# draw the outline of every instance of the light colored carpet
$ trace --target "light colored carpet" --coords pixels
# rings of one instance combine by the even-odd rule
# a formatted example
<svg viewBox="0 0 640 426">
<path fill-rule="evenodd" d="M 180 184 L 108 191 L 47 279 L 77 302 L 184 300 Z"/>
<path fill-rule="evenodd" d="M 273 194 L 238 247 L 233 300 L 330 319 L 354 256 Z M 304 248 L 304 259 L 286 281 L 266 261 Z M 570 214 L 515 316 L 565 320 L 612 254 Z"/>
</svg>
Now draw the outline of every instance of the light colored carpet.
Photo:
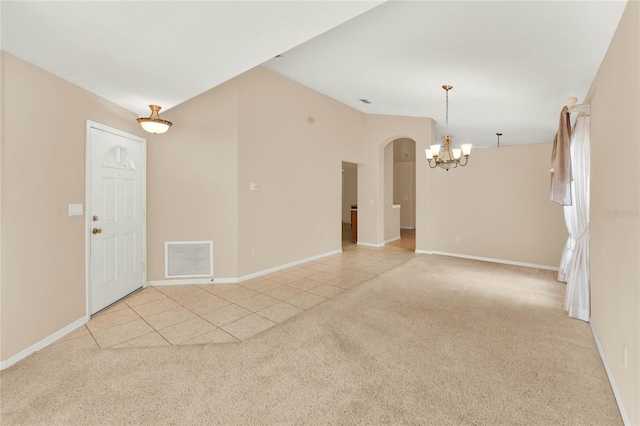
<svg viewBox="0 0 640 426">
<path fill-rule="evenodd" d="M 567 318 L 562 308 L 565 285 L 556 282 L 551 272 L 436 256 L 415 255 L 409 261 L 250 340 L 242 343 L 111 350 L 43 351 L 2 372 L 2 424 L 391 424 L 558 424 L 593 425 L 623 424 L 587 323 Z"/>
</svg>

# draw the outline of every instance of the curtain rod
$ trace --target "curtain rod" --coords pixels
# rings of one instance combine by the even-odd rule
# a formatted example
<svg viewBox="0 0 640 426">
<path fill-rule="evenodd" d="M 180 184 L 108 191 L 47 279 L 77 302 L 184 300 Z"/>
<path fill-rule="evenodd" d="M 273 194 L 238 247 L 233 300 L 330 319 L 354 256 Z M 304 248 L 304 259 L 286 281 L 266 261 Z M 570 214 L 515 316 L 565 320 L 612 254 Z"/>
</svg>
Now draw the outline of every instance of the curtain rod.
<svg viewBox="0 0 640 426">
<path fill-rule="evenodd" d="M 590 115 L 590 104 L 588 103 L 586 104 L 579 104 L 574 106 L 570 108 L 568 108 L 568 112 L 572 113 L 575 112 L 581 113 L 580 112 Z"/>
<path fill-rule="evenodd" d="M 576 112 L 580 113 L 581 112 L 590 115 L 590 103 L 578 104 L 577 103 L 577 98 L 573 97 L 571 97 L 567 99 L 566 105 L 569 113 Z"/>
</svg>

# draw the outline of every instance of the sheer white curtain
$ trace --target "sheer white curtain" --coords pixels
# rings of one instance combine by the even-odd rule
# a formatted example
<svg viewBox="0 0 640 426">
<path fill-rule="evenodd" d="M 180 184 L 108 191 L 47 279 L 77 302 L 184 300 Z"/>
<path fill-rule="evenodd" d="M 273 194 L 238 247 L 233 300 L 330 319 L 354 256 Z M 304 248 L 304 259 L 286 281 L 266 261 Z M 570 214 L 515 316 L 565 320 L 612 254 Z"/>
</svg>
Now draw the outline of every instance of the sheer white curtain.
<svg viewBox="0 0 640 426">
<path fill-rule="evenodd" d="M 575 206 L 564 206 L 564 214 L 565 222 L 569 236 L 568 236 L 562 255 L 558 275 L 558 281 L 567 283 L 570 267 L 570 263 L 572 259 L 575 246 L 575 241 L 574 237 L 577 226 L 577 216 Z M 575 193 L 574 185 L 572 181 L 572 193 Z"/>
<path fill-rule="evenodd" d="M 558 277 L 560 281 L 567 282 L 565 306 L 569 316 L 586 321 L 590 320 L 589 247 L 589 242 L 590 156 L 590 116 L 578 117 L 571 142 L 572 180 L 573 205 L 564 207 L 565 220 L 569 235 L 562 257 Z"/>
</svg>

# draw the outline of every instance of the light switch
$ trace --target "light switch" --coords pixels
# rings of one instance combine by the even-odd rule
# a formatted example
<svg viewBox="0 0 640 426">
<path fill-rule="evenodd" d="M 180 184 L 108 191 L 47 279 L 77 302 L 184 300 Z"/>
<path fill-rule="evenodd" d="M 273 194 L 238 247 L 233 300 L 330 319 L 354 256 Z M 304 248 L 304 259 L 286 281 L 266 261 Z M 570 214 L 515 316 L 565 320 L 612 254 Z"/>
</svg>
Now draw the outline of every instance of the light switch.
<svg viewBox="0 0 640 426">
<path fill-rule="evenodd" d="M 83 204 L 69 204 L 69 216 L 82 216 L 83 214 Z"/>
<path fill-rule="evenodd" d="M 250 190 L 255 191 L 260 189 L 260 184 L 255 182 L 251 182 L 250 185 Z"/>
</svg>

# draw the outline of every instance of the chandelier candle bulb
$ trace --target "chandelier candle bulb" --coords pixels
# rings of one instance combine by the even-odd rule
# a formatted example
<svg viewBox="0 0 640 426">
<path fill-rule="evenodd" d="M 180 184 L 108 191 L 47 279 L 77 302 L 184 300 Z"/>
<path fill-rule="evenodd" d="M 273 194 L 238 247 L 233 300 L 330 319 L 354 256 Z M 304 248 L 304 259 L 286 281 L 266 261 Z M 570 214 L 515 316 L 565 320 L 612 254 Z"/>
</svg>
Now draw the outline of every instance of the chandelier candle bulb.
<svg viewBox="0 0 640 426">
<path fill-rule="evenodd" d="M 425 149 L 426 159 L 430 160 L 433 159 L 433 155 L 430 149 Z"/>
<path fill-rule="evenodd" d="M 432 157 L 438 157 L 441 145 L 437 144 L 435 144 L 430 146 Z"/>
<path fill-rule="evenodd" d="M 462 146 L 461 144 L 462 154 L 465 156 L 469 156 L 471 152 L 472 148 L 472 144 L 463 144 Z"/>
<path fill-rule="evenodd" d="M 452 148 L 453 158 L 457 160 L 461 158 L 460 157 L 462 152 L 462 150 L 458 148 L 454 148 L 453 150 Z"/>
</svg>

